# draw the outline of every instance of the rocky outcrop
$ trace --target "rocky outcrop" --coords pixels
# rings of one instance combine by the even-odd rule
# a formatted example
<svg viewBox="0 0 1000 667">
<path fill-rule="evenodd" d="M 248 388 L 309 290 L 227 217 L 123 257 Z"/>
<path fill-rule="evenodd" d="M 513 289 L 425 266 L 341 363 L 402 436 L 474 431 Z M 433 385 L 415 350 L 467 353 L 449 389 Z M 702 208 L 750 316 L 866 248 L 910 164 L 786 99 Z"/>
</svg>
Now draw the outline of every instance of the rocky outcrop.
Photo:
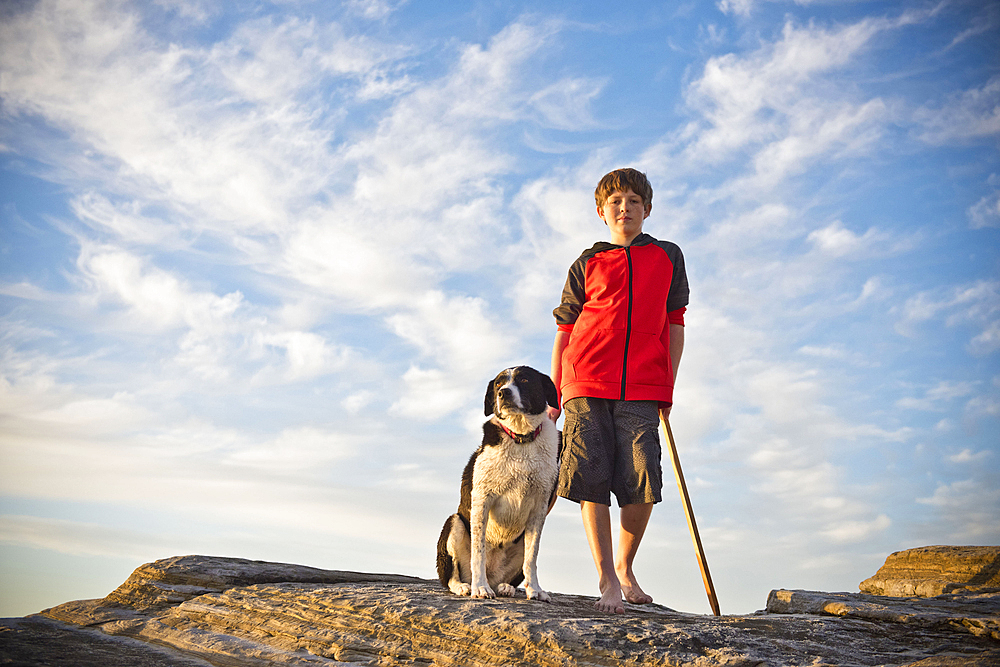
<svg viewBox="0 0 1000 667">
<path fill-rule="evenodd" d="M 875 595 L 932 597 L 950 593 L 1000 591 L 1000 546 L 929 546 L 892 553 L 875 575 L 860 583 L 860 591 Z"/>
<path fill-rule="evenodd" d="M 766 609 L 768 613 L 830 615 L 845 618 L 865 620 L 878 623 L 891 623 L 929 629 L 949 629 L 960 633 L 964 632 L 1000 641 L 1000 596 L 993 594 L 951 594 L 928 599 L 898 598 L 847 593 L 822 593 L 803 591 L 775 590 L 770 593 Z"/>
<path fill-rule="evenodd" d="M 1000 665 L 1000 593 L 954 594 L 930 600 L 900 599 L 859 594 L 777 590 L 771 593 L 766 609 L 749 615 L 719 617 L 680 613 L 659 605 L 629 606 L 625 615 L 609 617 L 594 610 L 593 598 L 555 594 L 549 604 L 524 599 L 475 600 L 450 594 L 435 581 L 400 576 L 331 571 L 247 560 L 186 556 L 143 565 L 124 584 L 102 600 L 77 601 L 46 610 L 42 615 L 0 624 L 0 656 L 16 656 L 13 664 L 131 665 L 201 665 L 253 667 L 267 665 L 455 665 L 689 665 L 698 667 L 768 665 Z M 32 662 L 31 639 L 38 631 L 85 657 L 75 662 Z M 129 662 L 108 662 L 115 643 L 132 655 Z M 103 662 L 86 662 L 86 658 L 100 652 Z"/>
</svg>

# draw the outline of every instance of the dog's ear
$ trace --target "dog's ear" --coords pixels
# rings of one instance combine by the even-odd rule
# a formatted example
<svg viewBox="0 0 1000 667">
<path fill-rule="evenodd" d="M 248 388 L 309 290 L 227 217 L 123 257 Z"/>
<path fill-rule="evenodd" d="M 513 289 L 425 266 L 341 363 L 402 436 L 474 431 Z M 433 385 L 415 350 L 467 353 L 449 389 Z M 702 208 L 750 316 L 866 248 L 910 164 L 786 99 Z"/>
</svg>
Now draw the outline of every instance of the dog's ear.
<svg viewBox="0 0 1000 667">
<path fill-rule="evenodd" d="M 484 412 L 485 416 L 489 416 L 493 414 L 495 410 L 495 378 L 488 384 L 485 396 Z"/>
<path fill-rule="evenodd" d="M 546 403 L 553 408 L 559 408 L 559 401 L 558 392 L 552 380 L 548 375 L 538 372 L 542 377 L 545 388 Z"/>
</svg>

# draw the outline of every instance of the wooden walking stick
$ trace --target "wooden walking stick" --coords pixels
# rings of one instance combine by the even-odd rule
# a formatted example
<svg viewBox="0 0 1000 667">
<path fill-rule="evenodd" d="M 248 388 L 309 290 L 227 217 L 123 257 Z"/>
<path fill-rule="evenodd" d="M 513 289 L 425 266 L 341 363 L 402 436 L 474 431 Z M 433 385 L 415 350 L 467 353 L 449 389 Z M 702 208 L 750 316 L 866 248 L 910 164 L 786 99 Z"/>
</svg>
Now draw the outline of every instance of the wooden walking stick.
<svg viewBox="0 0 1000 667">
<path fill-rule="evenodd" d="M 666 436 L 675 475 L 682 500 L 689 528 L 695 548 L 697 558 L 712 611 L 717 616 L 721 615 L 718 601 L 701 541 L 691 503 L 681 467 L 677 450 L 668 421 L 661 418 L 661 422 Z"/>
</svg>

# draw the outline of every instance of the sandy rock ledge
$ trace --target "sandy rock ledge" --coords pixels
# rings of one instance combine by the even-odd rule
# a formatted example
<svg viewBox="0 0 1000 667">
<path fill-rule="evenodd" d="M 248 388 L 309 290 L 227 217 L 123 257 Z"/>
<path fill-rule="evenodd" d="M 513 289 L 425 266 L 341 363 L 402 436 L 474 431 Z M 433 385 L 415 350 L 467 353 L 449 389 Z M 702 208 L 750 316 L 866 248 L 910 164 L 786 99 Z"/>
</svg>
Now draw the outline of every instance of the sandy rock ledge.
<svg viewBox="0 0 1000 667">
<path fill-rule="evenodd" d="M 927 600 L 855 594 L 776 590 L 770 594 L 767 609 L 750 615 L 717 617 L 680 613 L 658 605 L 628 606 L 626 614 L 614 618 L 595 612 L 592 598 L 555 594 L 549 604 L 524 599 L 476 600 L 451 595 L 435 581 L 402 576 L 319 570 L 302 566 L 188 555 L 141 565 L 125 583 L 102 600 L 70 602 L 25 619 L 9 619 L 0 624 L 0 665 L 101 665 L 108 667 L 315 665 L 455 665 L 689 665 L 697 667 L 767 665 L 868 665 L 973 666 L 1000 665 L 1000 595 L 988 593 L 944 596 Z M 78 651 L 79 661 L 43 661 L 39 632 L 60 643 L 66 656 Z M 132 657 L 114 663 L 115 649 Z M 96 662 L 85 661 L 96 652 L 103 656 Z"/>
</svg>

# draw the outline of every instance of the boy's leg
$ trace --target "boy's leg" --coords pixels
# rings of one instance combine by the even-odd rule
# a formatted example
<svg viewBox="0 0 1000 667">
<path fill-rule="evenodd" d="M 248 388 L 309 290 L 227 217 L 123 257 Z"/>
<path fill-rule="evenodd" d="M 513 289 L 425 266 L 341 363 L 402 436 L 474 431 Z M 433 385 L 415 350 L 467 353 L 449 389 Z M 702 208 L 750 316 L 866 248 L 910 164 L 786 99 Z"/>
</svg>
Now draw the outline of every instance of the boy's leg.
<svg viewBox="0 0 1000 667">
<path fill-rule="evenodd" d="M 612 488 L 621 505 L 621 527 L 615 566 L 625 601 L 636 604 L 650 603 L 653 599 L 641 589 L 633 572 L 633 562 L 649 520 L 653 504 L 661 499 L 662 480 L 658 405 L 650 401 L 620 401 L 615 403 L 615 417 L 617 441 L 615 477 Z"/>
<path fill-rule="evenodd" d="M 609 613 L 624 613 L 621 585 L 616 575 L 610 516 L 610 486 L 614 471 L 614 455 L 616 438 L 610 400 L 580 397 L 569 400 L 564 406 L 565 422 L 563 430 L 563 456 L 560 472 L 558 494 L 580 503 L 585 531 L 598 573 L 601 596 L 596 608 Z"/>
<path fill-rule="evenodd" d="M 651 514 L 653 503 L 624 505 L 621 509 L 620 514 L 621 520 L 619 541 L 615 569 L 620 584 L 622 595 L 626 601 L 635 604 L 646 604 L 652 602 L 652 597 L 646 594 L 640 587 L 633 573 L 632 565 Z"/>
<path fill-rule="evenodd" d="M 624 609 L 621 584 L 614 563 L 610 514 L 610 506 L 598 503 L 584 501 L 580 503 L 585 530 L 599 576 L 600 599 L 595 605 L 599 610 L 610 613 L 624 613 Z"/>
</svg>

